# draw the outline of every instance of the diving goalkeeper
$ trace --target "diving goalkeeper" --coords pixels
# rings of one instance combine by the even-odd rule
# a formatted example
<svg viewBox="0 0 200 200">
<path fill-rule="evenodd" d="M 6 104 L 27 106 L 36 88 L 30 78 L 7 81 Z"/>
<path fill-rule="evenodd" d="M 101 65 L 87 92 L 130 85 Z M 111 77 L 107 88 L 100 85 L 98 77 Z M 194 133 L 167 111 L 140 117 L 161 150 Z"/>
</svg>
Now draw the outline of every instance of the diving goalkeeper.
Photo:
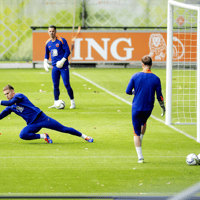
<svg viewBox="0 0 200 200">
<path fill-rule="evenodd" d="M 161 116 L 164 116 L 165 112 L 165 109 L 163 96 L 161 90 L 161 84 L 160 79 L 156 75 L 151 72 L 152 61 L 151 57 L 147 55 L 148 56 L 144 56 L 142 59 L 141 58 L 143 71 L 141 72 L 135 73 L 132 77 L 127 87 L 126 92 L 127 94 L 131 95 L 135 95 L 133 99 L 132 106 L 132 121 L 134 132 L 134 141 L 138 158 L 138 163 L 142 163 L 144 162 L 144 158 L 142 153 L 142 149 L 141 145 L 144 134 L 146 130 L 146 123 L 151 114 L 152 111 L 154 106 L 155 96 L 155 92 L 157 95 L 157 99 L 162 109 L 162 113 Z"/>
<path fill-rule="evenodd" d="M 21 117 L 26 121 L 27 125 L 27 126 L 22 129 L 19 135 L 20 138 L 24 140 L 44 139 L 47 143 L 53 143 L 52 140 L 47 133 L 41 134 L 37 134 L 42 128 L 46 128 L 54 130 L 65 133 L 67 133 L 71 134 L 75 136 L 81 137 L 87 141 L 88 142 L 93 142 L 92 138 L 85 135 L 73 128 L 64 126 L 55 120 L 51 118 L 44 113 L 37 107 L 30 102 L 30 101 L 24 94 L 20 93 L 15 93 L 14 88 L 10 85 L 8 85 L 3 88 L 4 95 L 7 97 L 8 101 L 1 101 L 0 99 L 0 105 L 4 106 L 8 106 L 0 113 L 0 120 L 7 116 L 8 115 L 12 112 L 13 112 Z"/>
</svg>

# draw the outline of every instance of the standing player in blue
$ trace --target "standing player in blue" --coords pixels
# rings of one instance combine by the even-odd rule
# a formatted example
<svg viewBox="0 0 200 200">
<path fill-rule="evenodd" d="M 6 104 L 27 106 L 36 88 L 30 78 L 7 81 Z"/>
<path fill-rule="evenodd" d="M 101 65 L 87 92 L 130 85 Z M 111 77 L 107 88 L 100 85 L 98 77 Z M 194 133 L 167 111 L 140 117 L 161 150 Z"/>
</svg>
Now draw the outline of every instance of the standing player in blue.
<svg viewBox="0 0 200 200">
<path fill-rule="evenodd" d="M 20 93 L 15 93 L 14 88 L 10 85 L 8 85 L 3 88 L 4 95 L 7 97 L 8 101 L 1 101 L 0 99 L 0 105 L 7 106 L 0 114 L 0 119 L 2 119 L 8 115 L 12 112 L 13 112 L 20 116 L 26 121 L 27 125 L 27 126 L 22 129 L 19 135 L 20 138 L 26 140 L 43 139 L 48 143 L 52 143 L 52 140 L 47 133 L 41 134 L 37 134 L 42 128 L 46 128 L 54 130 L 65 133 L 67 133 L 71 134 L 75 136 L 81 137 L 87 141 L 88 142 L 93 142 L 93 139 L 70 127 L 67 127 L 61 124 L 55 120 L 49 117 L 45 114 L 37 107 L 33 105 L 30 101 L 24 94 Z"/>
<path fill-rule="evenodd" d="M 132 104 L 132 121 L 134 132 L 134 141 L 138 158 L 138 163 L 142 163 L 144 162 L 144 158 L 142 153 L 142 149 L 141 145 L 144 134 L 146 130 L 146 124 L 147 120 L 150 116 L 154 106 L 155 96 L 155 92 L 157 95 L 157 99 L 162 109 L 162 113 L 161 116 L 164 116 L 165 112 L 165 109 L 163 96 L 161 90 L 161 84 L 160 80 L 156 75 L 151 72 L 152 61 L 151 57 L 147 55 L 148 56 L 144 56 L 142 59 L 141 58 L 143 71 L 141 72 L 135 73 L 132 77 L 127 87 L 126 92 L 127 94 L 131 95 L 135 95 Z"/>
<path fill-rule="evenodd" d="M 74 109 L 76 106 L 75 104 L 73 91 L 70 84 L 69 79 L 70 79 L 68 65 L 69 65 L 68 58 L 70 54 L 70 50 L 67 42 L 64 38 L 57 36 L 56 35 L 56 28 L 54 25 L 50 25 L 48 29 L 48 33 L 50 37 L 51 38 L 47 40 L 45 47 L 45 52 L 44 67 L 47 72 L 49 71 L 50 66 L 48 63 L 49 55 L 51 52 L 52 66 L 53 66 L 52 71 L 52 78 L 54 89 L 54 105 L 48 108 L 55 108 L 55 104 L 58 99 L 59 100 L 60 91 L 59 88 L 60 80 L 60 76 L 62 76 L 63 81 L 66 88 L 71 101 L 71 104 L 70 109 Z"/>
</svg>

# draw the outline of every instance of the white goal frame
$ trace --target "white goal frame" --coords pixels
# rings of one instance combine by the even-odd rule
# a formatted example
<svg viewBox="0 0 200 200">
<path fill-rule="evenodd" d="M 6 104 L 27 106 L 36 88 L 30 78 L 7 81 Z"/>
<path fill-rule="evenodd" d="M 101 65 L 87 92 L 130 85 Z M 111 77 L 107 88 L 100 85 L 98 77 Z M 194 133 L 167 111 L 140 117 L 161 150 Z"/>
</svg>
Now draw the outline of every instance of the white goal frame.
<svg viewBox="0 0 200 200">
<path fill-rule="evenodd" d="M 168 12 L 167 33 L 167 61 L 166 82 L 166 113 L 165 124 L 167 125 L 171 125 L 172 105 L 172 69 L 173 49 L 173 6 L 175 6 L 191 10 L 196 10 L 198 14 L 197 15 L 197 142 L 200 143 L 200 7 L 188 4 L 177 2 L 173 0 L 169 0 L 168 3 Z"/>
</svg>

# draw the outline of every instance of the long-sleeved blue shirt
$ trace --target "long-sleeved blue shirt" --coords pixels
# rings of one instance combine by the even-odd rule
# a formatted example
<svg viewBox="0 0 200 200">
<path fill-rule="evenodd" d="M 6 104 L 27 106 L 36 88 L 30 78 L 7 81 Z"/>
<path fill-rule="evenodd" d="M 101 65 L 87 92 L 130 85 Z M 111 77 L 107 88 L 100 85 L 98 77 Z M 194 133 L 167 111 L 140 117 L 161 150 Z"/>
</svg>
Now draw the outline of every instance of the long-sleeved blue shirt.
<svg viewBox="0 0 200 200">
<path fill-rule="evenodd" d="M 56 39 L 56 41 L 52 42 L 51 38 L 47 40 L 45 47 L 45 59 L 49 59 L 49 53 L 51 53 L 52 65 L 55 66 L 56 66 L 57 61 L 60 61 L 63 57 L 67 59 L 64 64 L 68 66 L 68 57 L 70 54 L 70 50 L 67 42 L 64 38 L 57 36 Z"/>
<path fill-rule="evenodd" d="M 1 105 L 7 106 L 0 114 L 0 119 L 4 118 L 12 112 L 13 112 L 22 117 L 26 122 L 28 124 L 32 123 L 36 118 L 38 115 L 38 114 L 42 112 L 38 107 L 34 106 L 26 96 L 20 93 L 16 93 L 12 99 L 8 101 L 1 101 Z"/>
<path fill-rule="evenodd" d="M 149 70 L 147 70 L 145 71 L 139 72 L 134 74 L 130 80 L 130 81 L 127 87 L 126 92 L 127 94 L 132 95 L 132 91 L 134 88 L 134 96 L 132 104 L 132 108 L 133 110 L 142 111 L 149 111 L 153 109 L 154 105 L 155 98 L 155 94 L 156 92 L 158 101 L 163 101 L 163 97 L 161 89 L 161 83 L 159 77 L 158 77 Z"/>
</svg>

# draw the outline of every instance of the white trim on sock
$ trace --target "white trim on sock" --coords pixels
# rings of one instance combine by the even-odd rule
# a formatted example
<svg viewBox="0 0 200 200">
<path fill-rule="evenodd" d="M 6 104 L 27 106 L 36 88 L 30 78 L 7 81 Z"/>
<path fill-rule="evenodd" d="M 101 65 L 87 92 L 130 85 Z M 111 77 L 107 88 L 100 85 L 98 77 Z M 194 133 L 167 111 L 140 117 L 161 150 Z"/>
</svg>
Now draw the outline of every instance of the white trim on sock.
<svg viewBox="0 0 200 200">
<path fill-rule="evenodd" d="M 83 134 L 81 136 L 84 140 L 87 136 Z"/>
<path fill-rule="evenodd" d="M 46 135 L 44 134 L 40 134 L 40 139 L 45 139 L 46 137 Z"/>
<path fill-rule="evenodd" d="M 136 147 L 136 151 L 138 156 L 138 160 L 139 159 L 143 158 L 142 151 L 142 147 Z"/>
</svg>

